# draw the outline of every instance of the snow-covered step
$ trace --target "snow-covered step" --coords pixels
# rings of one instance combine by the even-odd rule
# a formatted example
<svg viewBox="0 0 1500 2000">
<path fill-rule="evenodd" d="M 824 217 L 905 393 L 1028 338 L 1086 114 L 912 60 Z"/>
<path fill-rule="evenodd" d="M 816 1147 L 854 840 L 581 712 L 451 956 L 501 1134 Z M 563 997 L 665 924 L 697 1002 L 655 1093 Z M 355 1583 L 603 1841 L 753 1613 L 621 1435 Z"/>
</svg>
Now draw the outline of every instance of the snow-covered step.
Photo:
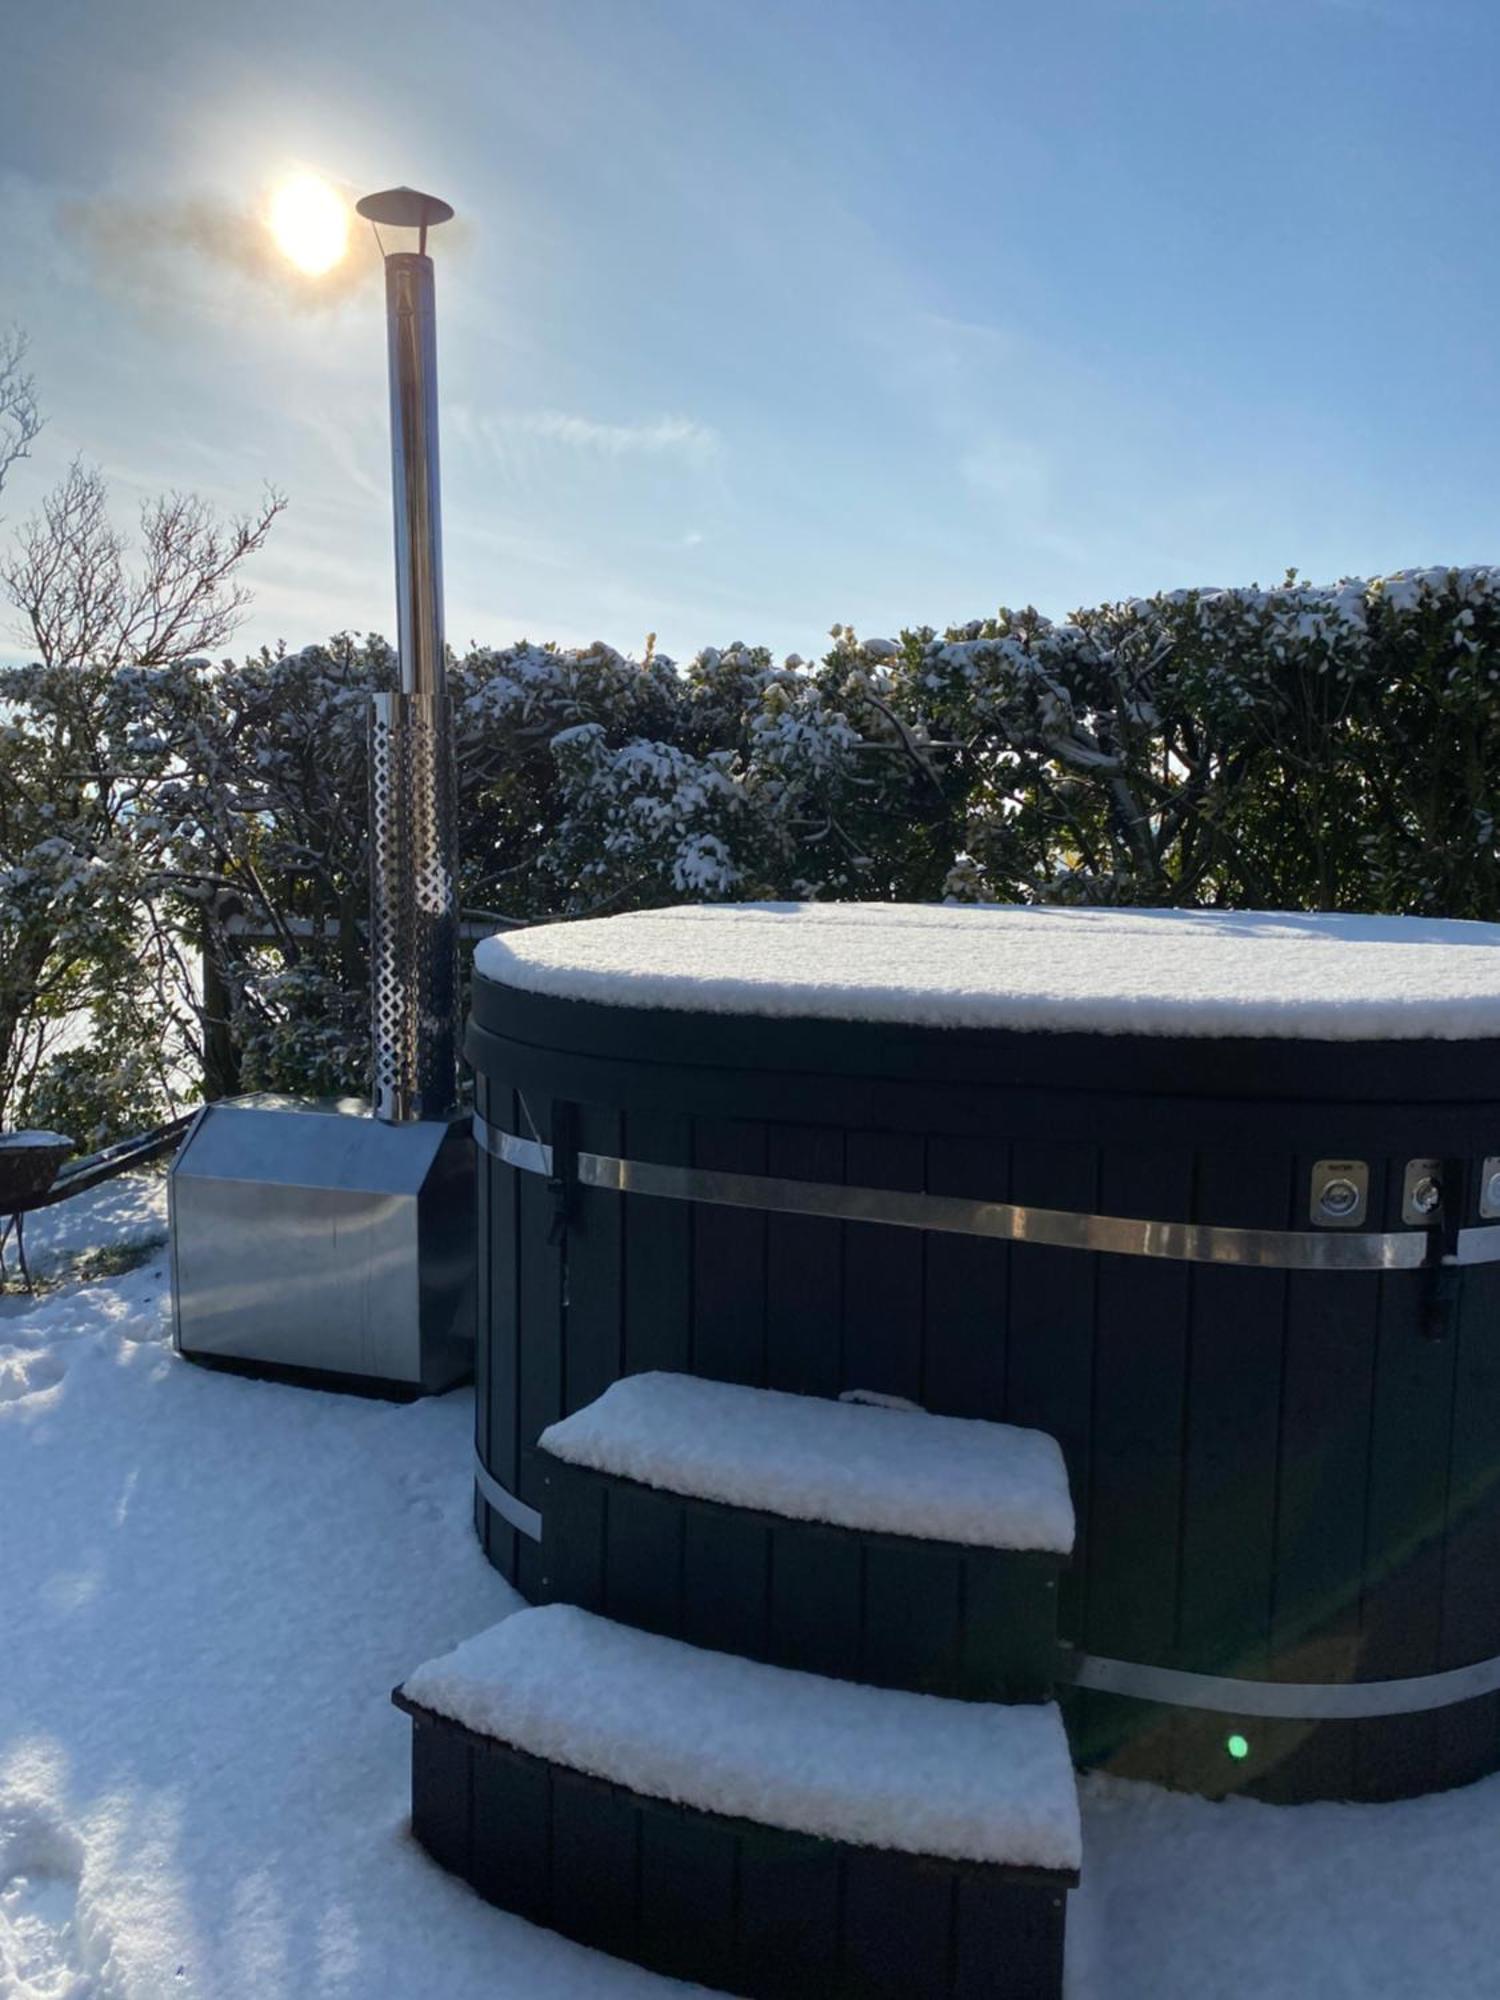
<svg viewBox="0 0 1500 2000">
<path fill-rule="evenodd" d="M 413 1828 L 427 1849 L 492 1901 L 580 1940 L 671 1974 L 749 1996 L 848 1996 L 848 2000 L 1033 2000 L 1060 1992 L 1065 1896 L 1080 1867 L 1080 1828 L 1072 1768 L 1062 1724 L 1052 1705 L 992 1706 L 852 1685 L 701 1650 L 561 1605 L 520 1612 L 413 1673 L 394 1698 L 413 1718 Z"/>
<path fill-rule="evenodd" d="M 1056 1584 L 1073 1542 L 1073 1513 L 1061 1451 L 1050 1436 L 1005 1425 L 773 1391 L 655 1372 L 623 1378 L 587 1407 L 545 1430 L 538 1444 L 543 1528 L 542 1601 L 573 1603 L 643 1628 L 775 1664 L 898 1688 L 984 1700 L 1042 1701 L 1050 1695 L 1057 1665 Z"/>
</svg>

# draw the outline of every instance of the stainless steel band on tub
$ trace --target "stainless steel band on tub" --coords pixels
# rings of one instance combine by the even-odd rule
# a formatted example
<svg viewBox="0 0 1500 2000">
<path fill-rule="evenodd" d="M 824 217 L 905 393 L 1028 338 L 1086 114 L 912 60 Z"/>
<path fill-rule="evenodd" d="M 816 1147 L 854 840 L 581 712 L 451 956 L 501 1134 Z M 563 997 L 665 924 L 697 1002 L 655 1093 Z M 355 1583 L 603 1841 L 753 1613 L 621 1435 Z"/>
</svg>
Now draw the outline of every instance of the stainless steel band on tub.
<svg viewBox="0 0 1500 2000">
<path fill-rule="evenodd" d="M 1269 1269 L 1329 1271 L 1394 1271 L 1419 1269 L 1429 1260 L 1429 1232 L 1420 1228 L 1388 1232 L 1290 1231 L 1110 1216 L 950 1196 L 841 1185 L 636 1161 L 581 1150 L 569 1162 L 580 1184 L 622 1193 L 949 1233 L 1112 1254 Z M 554 1170 L 551 1146 L 505 1132 L 474 1113 L 475 1142 L 492 1156 L 520 1170 L 550 1177 Z M 1458 1231 L 1454 1262 L 1464 1265 L 1500 1262 L 1500 1224 Z"/>
<path fill-rule="evenodd" d="M 1109 1659 L 1078 1652 L 1061 1677 L 1082 1688 L 1139 1699 L 1170 1707 L 1184 1707 L 1232 1715 L 1314 1722 L 1371 1719 L 1430 1711 L 1500 1691 L 1500 1658 L 1411 1678 L 1341 1683 L 1283 1683 L 1214 1676 Z"/>
<path fill-rule="evenodd" d="M 540 1541 L 542 1537 L 542 1516 L 538 1511 L 528 1506 L 496 1481 L 484 1466 L 476 1450 L 474 1458 L 474 1473 L 476 1484 L 482 1497 L 507 1523 L 532 1540 Z"/>
<path fill-rule="evenodd" d="M 1412 1678 L 1340 1683 L 1292 1683 L 1232 1678 L 1112 1659 L 1069 1650 L 1057 1678 L 1079 1688 L 1131 1698 L 1166 1707 L 1180 1707 L 1235 1716 L 1314 1722 L 1368 1719 L 1425 1712 L 1500 1692 L 1500 1657 Z M 475 1454 L 474 1474 L 481 1497 L 510 1525 L 535 1542 L 542 1540 L 543 1516 L 500 1485 Z"/>
<path fill-rule="evenodd" d="M 490 1124 L 476 1110 L 473 1114 L 473 1127 L 476 1144 L 483 1150 L 514 1168 L 550 1177 L 552 1170 L 552 1149 L 538 1139 L 527 1140 L 502 1131 Z"/>
</svg>

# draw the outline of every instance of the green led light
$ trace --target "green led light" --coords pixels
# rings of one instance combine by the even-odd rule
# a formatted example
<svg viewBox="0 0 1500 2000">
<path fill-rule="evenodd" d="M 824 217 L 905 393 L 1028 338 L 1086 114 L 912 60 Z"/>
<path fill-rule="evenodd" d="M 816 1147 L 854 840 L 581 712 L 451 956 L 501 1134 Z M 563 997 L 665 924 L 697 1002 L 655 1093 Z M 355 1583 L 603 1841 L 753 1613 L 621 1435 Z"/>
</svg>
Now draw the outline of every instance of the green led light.
<svg viewBox="0 0 1500 2000">
<path fill-rule="evenodd" d="M 1249 1756 L 1250 1746 L 1248 1740 L 1242 1734 L 1235 1733 L 1227 1737 L 1225 1746 L 1230 1757 L 1236 1760 L 1242 1760 Z"/>
</svg>

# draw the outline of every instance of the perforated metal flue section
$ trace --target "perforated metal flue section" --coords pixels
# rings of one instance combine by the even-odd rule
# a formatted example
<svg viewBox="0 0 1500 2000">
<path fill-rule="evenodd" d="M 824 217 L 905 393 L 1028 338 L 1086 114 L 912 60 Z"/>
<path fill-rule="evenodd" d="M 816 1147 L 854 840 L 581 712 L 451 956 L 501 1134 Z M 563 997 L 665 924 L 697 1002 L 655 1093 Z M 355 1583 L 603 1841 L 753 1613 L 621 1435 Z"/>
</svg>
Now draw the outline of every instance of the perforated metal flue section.
<svg viewBox="0 0 1500 2000">
<path fill-rule="evenodd" d="M 374 1107 L 377 1117 L 393 1121 L 443 1117 L 453 1110 L 458 1031 L 457 894 L 451 859 L 455 852 L 455 779 L 445 696 L 393 693 L 374 697 L 370 736 L 372 973 Z"/>
</svg>

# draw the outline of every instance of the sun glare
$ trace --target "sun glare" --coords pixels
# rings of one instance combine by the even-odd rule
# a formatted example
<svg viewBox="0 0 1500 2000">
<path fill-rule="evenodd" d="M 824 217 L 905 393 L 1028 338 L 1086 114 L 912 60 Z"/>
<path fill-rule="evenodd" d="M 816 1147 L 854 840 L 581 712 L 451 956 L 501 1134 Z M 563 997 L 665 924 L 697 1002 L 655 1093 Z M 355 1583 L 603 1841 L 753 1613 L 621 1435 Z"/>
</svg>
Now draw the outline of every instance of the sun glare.
<svg viewBox="0 0 1500 2000">
<path fill-rule="evenodd" d="M 349 213 L 345 203 L 331 186 L 312 174 L 300 174 L 284 182 L 273 194 L 268 218 L 270 229 L 282 253 L 308 276 L 320 276 L 332 268 L 344 255 L 348 243 Z"/>
</svg>

